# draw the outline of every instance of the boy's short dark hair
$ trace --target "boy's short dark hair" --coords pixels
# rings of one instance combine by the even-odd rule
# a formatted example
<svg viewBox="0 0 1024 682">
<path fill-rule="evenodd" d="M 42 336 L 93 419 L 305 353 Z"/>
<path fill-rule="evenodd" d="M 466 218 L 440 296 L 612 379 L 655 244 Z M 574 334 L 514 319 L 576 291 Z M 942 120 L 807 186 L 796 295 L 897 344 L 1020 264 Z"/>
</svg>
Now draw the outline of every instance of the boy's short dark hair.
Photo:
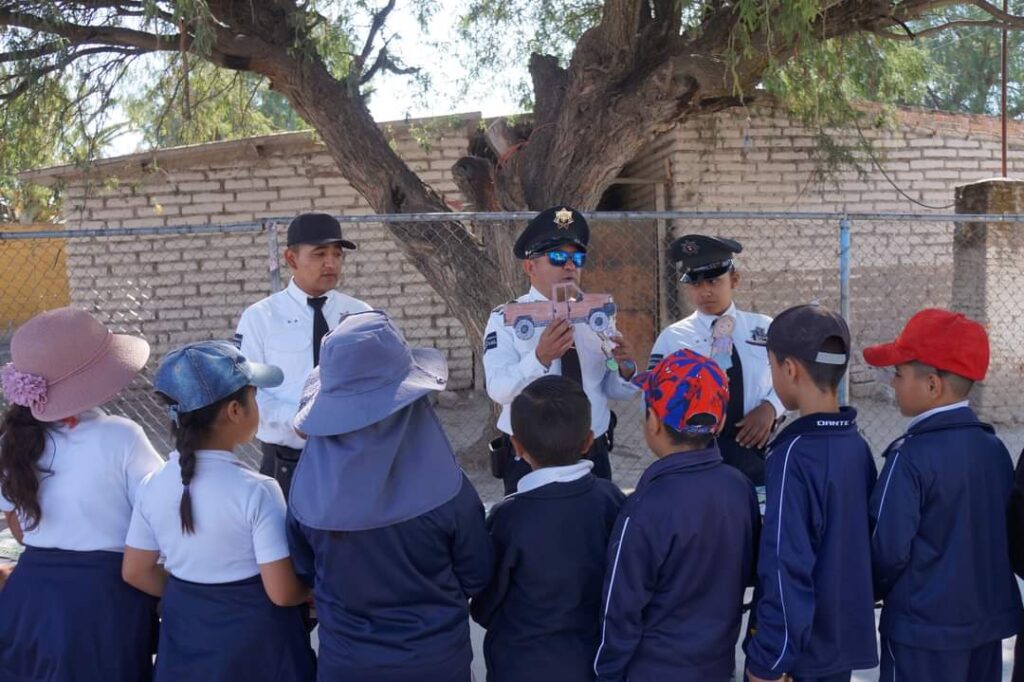
<svg viewBox="0 0 1024 682">
<path fill-rule="evenodd" d="M 511 422 L 513 434 L 528 454 L 542 467 L 561 466 L 575 464 L 581 458 L 583 449 L 591 429 L 591 409 L 589 400 L 578 382 L 558 375 L 541 377 L 529 384 L 511 403 Z"/>
<path fill-rule="evenodd" d="M 963 398 L 967 396 L 972 388 L 975 382 L 968 378 L 953 372 L 938 369 L 933 366 L 914 360 L 909 363 L 918 377 L 930 374 L 936 374 L 950 385 L 957 397 Z"/>
<path fill-rule="evenodd" d="M 838 390 L 838 386 L 848 367 L 848 362 L 840 365 L 809 362 L 799 357 L 785 355 L 779 351 L 772 349 L 773 353 L 780 364 L 788 358 L 803 367 L 814 383 L 821 391 L 834 392 Z M 842 339 L 838 337 L 831 337 L 824 341 L 821 348 L 822 352 L 842 354 L 846 352 L 846 348 Z"/>
<path fill-rule="evenodd" d="M 682 432 L 662 422 L 662 425 L 665 429 L 668 438 L 673 445 L 693 450 L 706 449 L 714 439 L 716 435 L 703 433 L 699 434 L 689 433 Z"/>
</svg>

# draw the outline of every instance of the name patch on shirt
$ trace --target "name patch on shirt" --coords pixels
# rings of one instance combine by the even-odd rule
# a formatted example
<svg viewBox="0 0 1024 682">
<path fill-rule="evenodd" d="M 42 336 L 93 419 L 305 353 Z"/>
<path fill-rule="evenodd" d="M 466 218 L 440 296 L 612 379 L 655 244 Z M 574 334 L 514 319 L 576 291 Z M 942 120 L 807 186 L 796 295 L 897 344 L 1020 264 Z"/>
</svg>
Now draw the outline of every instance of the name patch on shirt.
<svg viewBox="0 0 1024 682">
<path fill-rule="evenodd" d="M 493 349 L 497 347 L 497 337 L 496 332 L 490 332 L 485 336 L 484 351 L 485 353 L 489 350 Z"/>
<path fill-rule="evenodd" d="M 816 423 L 817 426 L 822 427 L 845 427 L 850 426 L 851 422 L 847 420 L 818 420 Z"/>
<path fill-rule="evenodd" d="M 237 347 L 235 348 L 241 349 L 243 335 L 237 332 L 233 337 L 231 343 Z"/>
</svg>

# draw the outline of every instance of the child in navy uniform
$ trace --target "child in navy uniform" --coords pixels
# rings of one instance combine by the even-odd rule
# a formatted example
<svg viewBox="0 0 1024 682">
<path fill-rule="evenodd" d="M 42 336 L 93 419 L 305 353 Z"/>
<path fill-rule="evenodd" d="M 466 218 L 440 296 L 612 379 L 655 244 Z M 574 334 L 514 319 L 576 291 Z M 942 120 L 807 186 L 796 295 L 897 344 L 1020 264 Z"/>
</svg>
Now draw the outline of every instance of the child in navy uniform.
<svg viewBox="0 0 1024 682">
<path fill-rule="evenodd" d="M 713 439 L 724 423 L 728 399 L 727 376 L 714 361 L 687 349 L 672 353 L 636 379 L 644 391 L 646 407 L 645 437 L 658 460 L 644 472 L 633 495 L 624 503 L 608 546 L 602 634 L 594 665 L 597 680 L 641 682 L 724 682 L 732 677 L 744 590 L 752 581 L 759 514 L 754 489 L 746 476 L 725 464 Z"/>
<path fill-rule="evenodd" d="M 838 406 L 837 387 L 847 368 L 850 351 L 849 331 L 843 318 L 817 305 L 801 305 L 784 311 L 771 322 L 766 339 L 774 389 L 787 409 L 799 411 L 800 416 L 779 433 L 770 446 L 766 464 L 766 505 L 758 564 L 758 584 L 751 634 L 745 644 L 747 677 L 752 682 L 781 679 L 786 672 L 794 682 L 848 682 L 853 670 L 875 668 L 877 661 L 869 542 L 868 501 L 877 473 L 868 445 L 857 431 L 856 410 Z"/>
<path fill-rule="evenodd" d="M 489 682 L 590 682 L 594 676 L 592 665 L 600 636 L 601 597 L 608 540 L 624 496 L 613 483 L 592 475 L 593 462 L 580 457 L 589 450 L 594 436 L 590 429 L 590 403 L 579 383 L 555 374 L 532 381 L 511 403 L 512 443 L 518 457 L 529 463 L 532 471 L 517 482 L 517 491 L 493 508 L 486 521 L 496 548 L 496 571 L 488 589 L 471 603 L 472 617 L 487 629 L 484 647 Z"/>
<path fill-rule="evenodd" d="M 164 468 L 142 484 L 128 533 L 123 570 L 125 581 L 155 596 L 162 596 L 162 621 L 155 674 L 156 681 L 227 680 L 298 682 L 314 678 L 315 662 L 298 605 L 308 600 L 309 591 L 296 577 L 290 561 L 285 526 L 286 506 L 278 482 L 246 467 L 231 450 L 251 440 L 259 424 L 259 409 L 255 399 L 256 387 L 275 386 L 283 381 L 279 368 L 248 362 L 232 344 L 218 340 L 185 345 L 165 356 L 154 377 L 154 388 L 168 400 L 177 449 Z"/>
<path fill-rule="evenodd" d="M 319 367 L 310 375 L 295 426 L 308 438 L 291 486 L 289 530 L 294 562 L 303 579 L 313 584 L 319 628 L 318 678 L 325 681 L 354 680 L 364 682 L 469 682 L 472 657 L 467 601 L 485 589 L 493 569 L 493 550 L 485 526 L 483 504 L 459 465 L 427 396 L 446 387 L 448 366 L 437 349 L 411 349 L 384 312 L 370 311 L 346 315 L 322 343 Z"/>
<path fill-rule="evenodd" d="M 163 464 L 140 426 L 127 419 L 106 415 L 97 408 L 130 384 L 149 356 L 149 345 L 140 338 L 113 334 L 87 312 L 65 308 L 43 313 L 22 325 L 11 340 L 11 360 L 0 372 L 7 408 L 0 426 L 0 505 L 16 538 L 27 546 L 0 595 L 0 678 L 6 682 L 92 680 L 135 682 L 150 680 L 156 640 L 156 600 L 124 583 L 121 578 L 122 554 L 137 489 L 144 477 Z"/>
<path fill-rule="evenodd" d="M 864 349 L 865 360 L 874 366 L 896 366 L 892 383 L 901 413 L 912 418 L 906 433 L 886 449 L 886 462 L 872 497 L 872 554 L 876 591 L 884 600 L 880 626 L 882 638 L 881 680 L 904 682 L 994 682 L 1002 679 L 1001 640 L 1016 633 L 1021 622 L 1021 599 L 1011 570 L 1006 521 L 1013 483 L 1013 469 L 1009 454 L 990 426 L 979 421 L 966 399 L 974 382 L 984 379 L 989 361 L 989 341 L 982 326 L 957 313 L 927 308 L 912 317 L 896 342 Z"/>
</svg>

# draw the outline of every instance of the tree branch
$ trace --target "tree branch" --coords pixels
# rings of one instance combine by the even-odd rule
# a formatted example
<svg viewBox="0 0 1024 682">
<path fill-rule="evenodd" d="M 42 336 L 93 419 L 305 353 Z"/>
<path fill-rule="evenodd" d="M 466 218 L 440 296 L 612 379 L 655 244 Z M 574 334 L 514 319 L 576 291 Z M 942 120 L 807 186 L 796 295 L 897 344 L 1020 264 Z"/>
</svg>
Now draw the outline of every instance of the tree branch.
<svg viewBox="0 0 1024 682">
<path fill-rule="evenodd" d="M 90 44 L 137 48 L 148 51 L 178 51 L 180 36 L 176 34 L 158 34 L 113 26 L 96 26 L 75 24 L 67 22 L 55 22 L 33 15 L 0 9 L 0 26 L 6 26 L 53 34 L 65 38 L 75 44 Z"/>
<path fill-rule="evenodd" d="M 998 7 L 984 0 L 968 0 L 970 4 L 978 8 L 999 20 L 1009 28 L 1024 29 L 1024 17 L 1004 12 Z"/>
<path fill-rule="evenodd" d="M 88 48 L 75 51 L 68 54 L 53 63 L 35 68 L 20 78 L 21 82 L 9 91 L 0 93 L 0 101 L 10 101 L 25 93 L 33 83 L 46 76 L 64 69 L 79 59 L 99 54 L 119 54 L 122 58 L 141 55 L 145 51 L 136 49 L 102 46 L 100 47 Z M 18 74 L 13 74 L 0 81 L 7 82 L 19 78 Z"/>
<path fill-rule="evenodd" d="M 911 33 L 903 32 L 893 32 L 882 29 L 873 29 L 872 33 L 882 38 L 897 40 L 908 41 L 927 37 L 946 30 L 967 27 L 985 27 L 1000 28 L 1003 26 L 1002 22 L 994 20 L 955 20 L 939 25 Z"/>
<path fill-rule="evenodd" d="M 397 75 L 408 75 L 416 73 L 420 70 L 418 67 L 405 67 L 401 66 L 391 58 L 385 45 L 378 53 L 373 65 L 359 78 L 358 85 L 362 85 L 370 81 L 377 72 L 382 71 L 393 73 Z M 352 73 L 359 73 L 355 71 Z"/>
<path fill-rule="evenodd" d="M 396 0 L 389 0 L 383 8 L 374 13 L 369 31 L 363 47 L 359 55 L 355 57 L 348 79 L 350 92 L 357 93 L 359 85 L 365 84 L 379 69 L 383 68 L 386 58 L 387 44 L 380 50 L 374 63 L 368 71 L 364 73 L 364 67 L 373 50 L 373 46 L 379 31 L 383 28 L 388 16 L 395 6 Z"/>
<path fill-rule="evenodd" d="M 10 52 L 0 53 L 0 63 L 11 62 L 36 59 L 42 57 L 51 55 L 59 52 L 66 47 L 64 41 L 51 41 L 33 49 L 15 50 Z"/>
</svg>

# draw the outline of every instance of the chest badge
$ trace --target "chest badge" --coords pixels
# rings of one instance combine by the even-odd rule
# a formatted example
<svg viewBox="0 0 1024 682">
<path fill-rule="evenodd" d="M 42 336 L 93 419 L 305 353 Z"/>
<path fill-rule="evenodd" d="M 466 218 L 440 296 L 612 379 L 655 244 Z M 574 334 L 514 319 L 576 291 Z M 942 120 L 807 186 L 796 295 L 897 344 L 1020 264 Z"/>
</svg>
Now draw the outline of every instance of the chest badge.
<svg viewBox="0 0 1024 682">
<path fill-rule="evenodd" d="M 749 343 L 753 345 L 767 345 L 767 332 L 765 328 L 761 326 L 757 326 L 752 329 Z"/>
</svg>

